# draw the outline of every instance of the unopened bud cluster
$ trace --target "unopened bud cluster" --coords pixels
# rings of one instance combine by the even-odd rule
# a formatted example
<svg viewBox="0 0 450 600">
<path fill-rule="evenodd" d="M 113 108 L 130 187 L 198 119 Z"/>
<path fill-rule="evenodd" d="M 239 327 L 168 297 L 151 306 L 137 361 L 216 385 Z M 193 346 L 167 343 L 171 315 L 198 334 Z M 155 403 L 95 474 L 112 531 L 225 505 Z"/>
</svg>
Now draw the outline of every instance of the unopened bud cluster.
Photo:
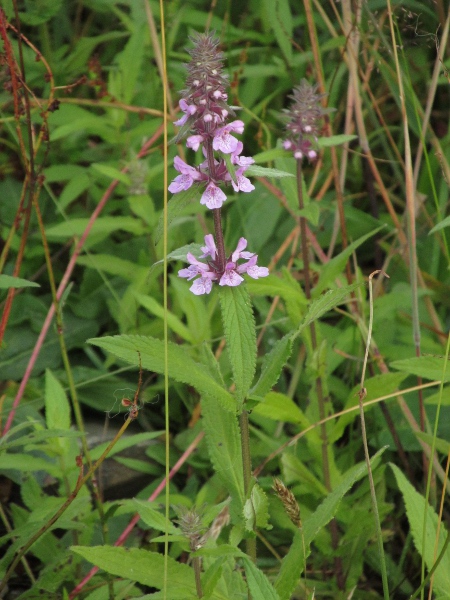
<svg viewBox="0 0 450 600">
<path fill-rule="evenodd" d="M 317 157 L 317 138 L 319 131 L 320 122 L 326 111 L 322 107 L 320 101 L 323 96 L 322 94 L 317 94 L 317 86 L 313 86 L 303 79 L 298 87 L 294 88 L 293 93 L 290 97 L 293 101 L 290 109 L 283 110 L 288 120 L 286 126 L 287 134 L 287 138 L 283 143 L 284 148 L 293 152 L 294 157 L 298 160 L 306 158 L 310 161 L 314 161 Z"/>
</svg>

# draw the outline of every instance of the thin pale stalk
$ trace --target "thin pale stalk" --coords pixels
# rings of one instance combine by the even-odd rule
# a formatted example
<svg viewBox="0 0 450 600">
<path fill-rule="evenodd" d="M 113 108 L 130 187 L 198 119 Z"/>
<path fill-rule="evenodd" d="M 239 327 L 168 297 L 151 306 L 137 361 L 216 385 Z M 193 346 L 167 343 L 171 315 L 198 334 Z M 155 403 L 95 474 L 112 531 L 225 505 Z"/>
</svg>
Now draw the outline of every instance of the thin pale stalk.
<svg viewBox="0 0 450 600">
<path fill-rule="evenodd" d="M 378 549 L 380 561 L 384 599 L 389 600 L 389 591 L 387 573 L 382 536 L 381 525 L 379 515 L 375 488 L 371 466 L 367 438 L 363 401 L 366 395 L 366 391 L 364 387 L 365 375 L 371 340 L 373 321 L 373 302 L 372 277 L 380 271 L 374 271 L 369 277 L 369 321 L 367 342 L 361 378 L 361 388 L 359 394 L 358 393 L 361 424 L 362 438 L 364 447 L 365 459 L 368 471 L 369 484 L 376 528 Z"/>
<path fill-rule="evenodd" d="M 160 0 L 161 44 L 161 63 L 159 67 L 162 78 L 163 98 L 163 143 L 164 175 L 163 220 L 163 304 L 164 309 L 163 326 L 164 348 L 164 395 L 165 417 L 165 477 L 166 481 L 165 494 L 165 513 L 166 523 L 164 545 L 163 599 L 167 600 L 167 596 L 169 583 L 168 578 L 169 536 L 168 526 L 170 515 L 170 489 L 168 484 L 170 471 L 170 431 L 169 374 L 168 339 L 168 264 L 167 260 L 168 250 L 168 87 L 166 53 L 165 24 L 164 2 Z"/>
<path fill-rule="evenodd" d="M 239 420 L 241 440 L 242 454 L 243 467 L 244 487 L 245 497 L 248 498 L 251 488 L 252 476 L 252 472 L 250 448 L 249 423 L 248 412 L 244 407 L 239 416 Z M 247 553 L 253 562 L 256 562 L 256 539 L 252 537 L 246 540 L 246 547 Z"/>
</svg>

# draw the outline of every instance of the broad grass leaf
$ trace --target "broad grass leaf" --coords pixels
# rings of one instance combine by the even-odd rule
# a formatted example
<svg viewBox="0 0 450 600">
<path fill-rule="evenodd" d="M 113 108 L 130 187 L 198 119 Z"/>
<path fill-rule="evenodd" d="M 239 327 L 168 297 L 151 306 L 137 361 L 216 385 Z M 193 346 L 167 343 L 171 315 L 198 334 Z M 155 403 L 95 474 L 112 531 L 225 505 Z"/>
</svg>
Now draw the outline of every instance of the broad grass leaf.
<svg viewBox="0 0 450 600">
<path fill-rule="evenodd" d="M 430 235 L 446 227 L 450 226 L 450 216 L 448 216 L 441 221 L 429 231 L 429 235 Z"/>
<path fill-rule="evenodd" d="M 390 465 L 393 471 L 399 488 L 403 496 L 411 532 L 416 549 L 423 557 L 428 570 L 433 567 L 435 560 L 434 554 L 435 542 L 437 537 L 438 517 L 432 507 L 425 502 L 425 498 L 415 490 L 398 467 L 391 463 Z M 448 592 L 450 589 L 450 548 L 448 548 L 434 574 L 434 590 L 448 597 Z M 445 542 L 447 535 L 446 527 L 441 522 L 439 532 L 439 541 L 436 556 L 438 556 Z M 425 544 L 423 538 L 423 527 L 425 510 L 426 512 L 426 521 Z"/>
<path fill-rule="evenodd" d="M 87 190 L 89 189 L 92 184 L 92 180 L 86 172 L 83 172 L 70 180 L 64 188 L 59 197 L 58 205 L 60 209 L 64 209 L 68 207 L 71 203 L 71 202 L 77 198 Z"/>
<path fill-rule="evenodd" d="M 300 531 L 295 535 L 293 543 L 288 553 L 283 559 L 280 571 L 275 583 L 275 588 L 282 600 L 289 600 L 297 584 L 305 565 L 305 560 L 310 554 L 310 545 L 320 530 L 327 525 L 334 516 L 344 495 L 349 491 L 356 481 L 366 473 L 367 469 L 365 462 L 356 465 L 347 471 L 339 485 L 327 496 L 314 513 L 304 521 L 302 531 L 304 538 L 305 553 L 303 549 L 303 543 Z M 383 448 L 374 455 L 371 460 L 372 469 L 386 448 Z"/>
<path fill-rule="evenodd" d="M 296 176 L 292 173 L 277 169 L 272 168 L 268 168 L 255 165 L 252 165 L 246 169 L 246 175 L 254 176 L 258 177 L 275 178 L 292 177 Z"/>
<path fill-rule="evenodd" d="M 242 461 L 242 449 L 239 429 L 236 415 L 222 409 L 214 397 L 208 394 L 202 394 L 202 423 L 206 438 L 210 459 L 219 478 L 231 497 L 230 511 L 235 518 L 240 518 L 242 514 L 242 509 L 245 500 Z"/>
<path fill-rule="evenodd" d="M 263 4 L 266 14 L 266 19 L 268 27 L 274 32 L 277 42 L 288 64 L 291 64 L 293 54 L 291 41 L 293 36 L 293 22 L 288 0 L 278 0 L 274 3 L 273 0 L 264 0 Z"/>
<path fill-rule="evenodd" d="M 313 322 L 334 308 L 347 300 L 351 292 L 364 284 L 362 283 L 356 283 L 346 287 L 330 290 L 315 300 L 312 301 L 306 314 L 298 330 L 296 331 L 295 336 L 299 335 L 305 327 L 309 326 Z"/>
<path fill-rule="evenodd" d="M 4 274 L 0 274 L 0 289 L 18 288 L 33 287 L 40 287 L 40 285 L 34 282 L 21 278 Z"/>
<path fill-rule="evenodd" d="M 276 342 L 274 346 L 270 352 L 264 356 L 260 376 L 254 387 L 250 391 L 249 395 L 252 396 L 264 397 L 272 388 L 278 380 L 282 370 L 286 364 L 292 352 L 292 334 L 289 333 Z"/>
<path fill-rule="evenodd" d="M 236 406 L 233 396 L 216 381 L 201 364 L 193 360 L 183 346 L 168 342 L 169 364 L 169 376 L 177 381 L 191 385 L 202 394 L 207 393 L 216 399 L 225 409 L 234 413 Z M 89 342 L 134 365 L 139 366 L 138 351 L 140 354 L 143 368 L 163 374 L 165 369 L 164 360 L 164 341 L 150 337 L 125 335 L 90 339 Z"/>
<path fill-rule="evenodd" d="M 446 456 L 450 453 L 450 442 L 446 440 L 440 438 L 436 438 L 431 434 L 419 431 L 414 431 L 416 437 L 420 439 L 430 446 L 431 449 L 434 440 L 436 450 Z"/>
<path fill-rule="evenodd" d="M 48 368 L 45 375 L 45 412 L 46 424 L 48 429 L 58 429 L 69 430 L 71 423 L 71 409 L 63 387 L 53 374 Z"/>
<path fill-rule="evenodd" d="M 103 240 L 114 232 L 119 231 L 126 231 L 135 235 L 142 235 L 145 231 L 145 229 L 139 220 L 131 217 L 122 216 L 118 217 L 107 216 L 99 218 L 95 221 L 89 234 L 88 240 L 92 242 L 91 238 L 94 238 L 96 242 Z M 89 218 L 75 218 L 46 228 L 46 235 L 51 240 L 67 239 L 75 236 L 79 236 L 83 234 L 89 222 Z"/>
<path fill-rule="evenodd" d="M 23 472 L 44 471 L 56 477 L 60 476 L 61 472 L 60 466 L 52 462 L 48 459 L 29 455 L 24 453 L 11 453 L 7 454 L 5 453 L 0 455 L 0 471 L 9 470 L 15 470 Z M 52 438 L 55 435 L 54 432 Z"/>
<path fill-rule="evenodd" d="M 134 281 L 138 278 L 144 278 L 148 276 L 149 272 L 149 268 L 135 263 L 129 260 L 117 257 L 118 256 L 107 254 L 90 254 L 86 256 L 79 256 L 77 259 L 77 264 L 86 266 L 90 268 L 98 270 L 102 272 L 122 277 L 127 280 Z"/>
<path fill-rule="evenodd" d="M 390 394 L 396 391 L 407 376 L 405 373 L 395 373 L 389 372 L 376 375 L 370 378 L 365 381 L 366 394 L 365 402 Z M 333 443 L 340 439 L 348 425 L 358 417 L 358 411 L 354 411 L 343 415 L 338 418 L 329 436 L 330 443 Z M 351 391 L 345 404 L 345 409 L 358 406 L 359 401 L 358 396 L 360 389 L 359 383 Z M 370 410 L 372 407 L 366 407 L 365 411 Z"/>
<path fill-rule="evenodd" d="M 442 380 L 444 374 L 444 381 L 446 382 L 450 381 L 450 368 L 446 369 L 445 374 L 444 373 L 444 367 L 446 363 L 446 357 L 426 356 L 398 360 L 390 363 L 391 367 L 400 371 L 426 379 L 435 380 Z"/>
<path fill-rule="evenodd" d="M 131 436 L 122 436 L 110 451 L 107 457 L 111 457 L 127 448 L 150 441 L 164 435 L 164 431 L 156 431 L 152 432 L 148 432 L 136 433 Z M 110 441 L 106 441 L 101 443 L 90 451 L 91 460 L 98 460 L 107 447 L 110 443 Z"/>
<path fill-rule="evenodd" d="M 162 589 L 164 585 L 164 570 L 165 558 L 163 554 L 142 549 L 105 546 L 86 547 L 82 546 L 71 546 L 72 551 L 110 574 L 125 578 L 158 589 Z M 172 599 L 184 597 L 179 595 L 180 590 L 184 590 L 184 596 L 186 600 L 197 598 L 193 570 L 185 564 L 176 561 L 169 556 L 167 565 L 168 597 Z"/>
<path fill-rule="evenodd" d="M 110 165 L 101 163 L 92 163 L 91 168 L 95 171 L 105 176 L 109 179 L 119 181 L 123 183 L 127 186 L 131 186 L 131 179 L 129 175 Z"/>
<path fill-rule="evenodd" d="M 318 138 L 317 143 L 320 148 L 325 148 L 334 146 L 339 145 L 350 142 L 358 138 L 356 135 L 340 134 L 341 135 L 336 135 L 328 137 L 322 137 Z"/>
<path fill-rule="evenodd" d="M 378 233 L 383 227 L 378 227 L 347 246 L 348 247 L 338 255 L 334 257 L 322 267 L 317 285 L 312 289 L 312 297 L 317 298 L 326 288 L 335 287 L 335 280 L 343 271 L 348 260 L 355 250 L 366 241 Z"/>
<path fill-rule="evenodd" d="M 169 328 L 187 342 L 194 344 L 195 342 L 189 330 L 183 322 L 175 315 L 171 312 L 167 310 L 167 323 Z M 134 295 L 139 304 L 142 306 L 152 314 L 161 319 L 164 319 L 164 307 L 151 296 L 142 294 L 136 292 Z"/>
<path fill-rule="evenodd" d="M 254 377 L 256 366 L 256 354 L 257 354 L 255 325 L 251 301 L 246 286 L 241 285 L 236 287 L 224 286 L 220 291 L 220 300 L 223 326 L 228 350 L 228 354 L 232 369 L 233 379 L 236 386 L 236 397 L 241 403 L 247 395 Z"/>
</svg>

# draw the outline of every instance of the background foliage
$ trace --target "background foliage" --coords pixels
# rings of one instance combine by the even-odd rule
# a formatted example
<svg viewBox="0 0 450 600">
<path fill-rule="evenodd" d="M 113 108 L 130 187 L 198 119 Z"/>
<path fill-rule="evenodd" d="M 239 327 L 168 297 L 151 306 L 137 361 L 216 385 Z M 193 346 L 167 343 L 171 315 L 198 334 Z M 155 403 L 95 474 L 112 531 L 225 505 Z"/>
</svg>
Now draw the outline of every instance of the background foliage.
<svg viewBox="0 0 450 600">
<path fill-rule="evenodd" d="M 0 112 L 0 224 L 2 233 L 1 412 L 3 434 L 0 457 L 3 526 L 1 576 L 7 575 L 10 597 L 89 598 L 162 597 L 164 560 L 163 532 L 172 535 L 168 569 L 172 599 L 197 597 L 193 571 L 186 564 L 190 549 L 176 524 L 181 507 L 200 511 L 203 529 L 218 525 L 218 544 L 203 555 L 205 598 L 247 598 L 244 574 L 253 598 L 382 598 L 381 569 L 357 409 L 369 311 L 364 279 L 377 268 L 390 275 L 374 281 L 374 322 L 366 382 L 366 428 L 372 464 L 391 597 L 408 599 L 442 557 L 425 589 L 428 597 L 448 598 L 450 564 L 448 545 L 448 470 L 450 414 L 445 354 L 449 318 L 448 185 L 450 180 L 448 42 L 449 12 L 445 2 L 355 2 L 229 1 L 210 4 L 200 1 L 164 3 L 170 121 L 178 117 L 178 91 L 183 88 L 190 34 L 212 28 L 221 39 L 231 86 L 230 98 L 245 123 L 244 151 L 260 165 L 295 173 L 295 161 L 279 151 L 283 130 L 279 115 L 301 77 L 318 84 L 335 111 L 324 128 L 320 161 L 303 169 L 311 259 L 313 311 L 304 293 L 295 178 L 253 178 L 256 190 L 245 198 L 229 197 L 224 215 L 227 249 L 232 250 L 242 235 L 272 273 L 267 279 L 248 282 L 258 333 L 258 354 L 250 417 L 251 452 L 258 483 L 255 494 L 258 559 L 256 565 L 236 546 L 255 525 L 216 524 L 232 493 L 231 519 L 245 500 L 238 471 L 239 449 L 233 418 L 224 416 L 237 369 L 225 346 L 218 294 L 197 298 L 176 274 L 187 251 L 178 251 L 209 232 L 211 217 L 196 199 L 169 215 L 168 325 L 170 350 L 178 375 L 170 380 L 170 468 L 182 459 L 170 483 L 172 508 L 169 525 L 156 499 L 165 472 L 164 427 L 163 246 L 160 221 L 164 204 L 163 87 L 159 5 L 152 1 L 70 0 L 3 1 Z M 86 440 L 91 453 L 83 474 L 105 449 L 91 432 L 91 421 L 116 431 L 123 425 L 121 400 L 140 387 L 139 415 L 108 456 L 141 476 L 133 488 L 110 489 L 107 471 L 99 474 L 100 487 L 80 480 L 79 446 Z M 303 528 L 293 525 L 272 489 L 273 475 L 281 478 L 299 502 Z M 136 510 L 142 519 L 126 541 L 131 551 L 111 548 Z M 37 540 L 21 563 L 8 574 L 15 554 L 36 536 Z M 68 498 L 68 509 L 43 535 L 41 529 Z M 105 569 L 74 593 L 93 563 Z M 187 153 L 183 146 L 169 146 L 169 178 L 173 177 L 172 158 Z M 326 411 L 321 416 L 315 382 L 321 376 Z M 316 322 L 318 346 L 314 352 L 306 323 Z M 345 135 L 337 147 L 327 145 L 327 135 Z M 126 447 L 141 448 L 141 453 L 123 454 Z M 144 373 L 139 387 L 139 349 Z M 351 283 L 357 284 L 340 296 L 339 289 Z M 269 369 L 279 363 L 280 378 Z M 421 390 L 398 395 L 415 385 Z M 56 306 L 56 319 L 45 321 Z"/>
</svg>

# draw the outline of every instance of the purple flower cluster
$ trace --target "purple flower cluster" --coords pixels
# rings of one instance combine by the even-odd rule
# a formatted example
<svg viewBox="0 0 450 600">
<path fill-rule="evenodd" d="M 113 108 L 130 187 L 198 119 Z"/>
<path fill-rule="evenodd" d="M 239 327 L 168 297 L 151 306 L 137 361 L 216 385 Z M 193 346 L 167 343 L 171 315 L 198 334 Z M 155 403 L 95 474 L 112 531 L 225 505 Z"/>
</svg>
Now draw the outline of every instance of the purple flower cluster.
<svg viewBox="0 0 450 600">
<path fill-rule="evenodd" d="M 201 248 L 202 252 L 201 258 L 211 257 L 206 263 L 200 261 L 191 253 L 187 253 L 187 259 L 190 264 L 188 268 L 181 269 L 178 273 L 179 276 L 190 280 L 195 277 L 201 276 L 195 280 L 190 289 L 196 295 L 209 294 L 212 288 L 212 281 L 218 281 L 220 286 L 238 286 L 243 280 L 241 274 L 246 273 L 251 277 L 255 279 L 262 277 L 268 276 L 269 272 L 266 267 L 259 267 L 256 263 L 258 258 L 256 254 L 250 252 L 246 252 L 247 241 L 244 237 L 240 238 L 235 250 L 227 260 L 223 273 L 216 261 L 218 255 L 216 245 L 212 234 L 209 234 L 204 237 L 205 242 L 205 246 Z M 237 264 L 240 259 L 242 259 L 248 262 Z"/>
<path fill-rule="evenodd" d="M 186 254 L 189 267 L 179 270 L 179 276 L 191 280 L 196 278 L 190 289 L 196 295 L 209 294 L 215 281 L 222 286 L 238 286 L 243 280 L 242 274 L 246 273 L 255 279 L 269 275 L 268 269 L 257 265 L 257 255 L 245 251 L 248 241 L 241 237 L 235 250 L 228 258 L 225 253 L 220 209 L 227 197 L 221 187 L 231 185 L 235 192 L 250 192 L 256 188 L 244 174 L 254 160 L 250 157 L 242 156 L 243 144 L 234 135 L 244 133 L 244 122 L 235 118 L 234 109 L 227 104 L 227 80 L 223 72 L 223 55 L 218 49 L 219 40 L 212 34 L 202 34 L 192 39 L 194 46 L 189 52 L 192 59 L 187 66 L 187 87 L 183 92 L 179 105 L 184 115 L 173 124 L 181 128 L 176 138 L 176 142 L 187 136 L 186 146 L 195 151 L 201 149 L 204 157 L 203 163 L 195 167 L 188 164 L 178 157 L 174 158 L 174 167 L 179 173 L 167 188 L 174 194 L 187 190 L 196 183 L 203 187 L 200 203 L 214 211 L 215 240 L 212 234 L 206 235 L 201 258 L 208 258 L 207 262 L 200 261 L 191 253 Z"/>
<path fill-rule="evenodd" d="M 248 178 L 244 176 L 245 169 L 255 162 L 252 158 L 241 156 L 243 144 L 231 135 L 230 131 L 243 132 L 243 121 L 236 120 L 226 126 L 217 129 L 212 141 L 212 149 L 231 154 L 231 163 L 238 166 L 234 173 L 234 180 L 227 168 L 224 159 L 216 160 L 214 157 L 214 177 L 211 176 L 209 163 L 208 159 L 204 161 L 197 167 L 193 167 L 187 164 L 177 156 L 174 160 L 174 167 L 180 174 L 173 180 L 168 189 L 174 194 L 189 189 L 197 181 L 202 181 L 207 184 L 199 202 L 211 209 L 220 208 L 227 197 L 223 191 L 217 186 L 219 182 L 228 183 L 230 182 L 236 192 L 240 191 L 249 192 L 255 189 Z M 197 134 L 187 138 L 187 146 L 196 150 L 203 141 L 203 137 Z"/>
<path fill-rule="evenodd" d="M 303 79 L 298 87 L 294 88 L 292 98 L 293 102 L 289 110 L 283 110 L 288 120 L 286 126 L 288 137 L 283 143 L 284 148 L 293 152 L 294 158 L 301 160 L 306 157 L 313 162 L 317 157 L 317 136 L 319 132 L 319 124 L 322 117 L 326 111 L 322 107 L 320 101 L 323 96 L 322 94 L 316 94 L 317 86 L 313 86 Z"/>
<path fill-rule="evenodd" d="M 197 167 L 189 166 L 178 157 L 174 159 L 174 167 L 180 174 L 173 180 L 168 189 L 173 194 L 189 189 L 196 182 L 200 182 L 206 187 L 199 201 L 210 209 L 219 209 L 226 199 L 225 193 L 220 189 L 219 184 L 231 184 L 235 191 L 249 192 L 255 189 L 249 179 L 243 175 L 245 171 L 254 162 L 253 158 L 241 156 L 243 145 L 232 133 L 243 134 L 245 124 L 240 120 L 226 121 L 230 116 L 234 117 L 234 111 L 227 103 L 228 96 L 226 92 L 227 81 L 223 72 L 223 55 L 217 48 L 219 41 L 211 34 L 203 34 L 193 39 L 194 48 L 189 51 L 193 60 L 187 65 L 188 75 L 187 80 L 188 88 L 184 90 L 179 105 L 184 115 L 173 123 L 182 128 L 176 139 L 180 139 L 190 132 L 185 145 L 195 151 L 201 147 L 206 160 Z M 237 167 L 230 173 L 223 158 L 225 154 L 231 155 L 231 163 Z"/>
</svg>

